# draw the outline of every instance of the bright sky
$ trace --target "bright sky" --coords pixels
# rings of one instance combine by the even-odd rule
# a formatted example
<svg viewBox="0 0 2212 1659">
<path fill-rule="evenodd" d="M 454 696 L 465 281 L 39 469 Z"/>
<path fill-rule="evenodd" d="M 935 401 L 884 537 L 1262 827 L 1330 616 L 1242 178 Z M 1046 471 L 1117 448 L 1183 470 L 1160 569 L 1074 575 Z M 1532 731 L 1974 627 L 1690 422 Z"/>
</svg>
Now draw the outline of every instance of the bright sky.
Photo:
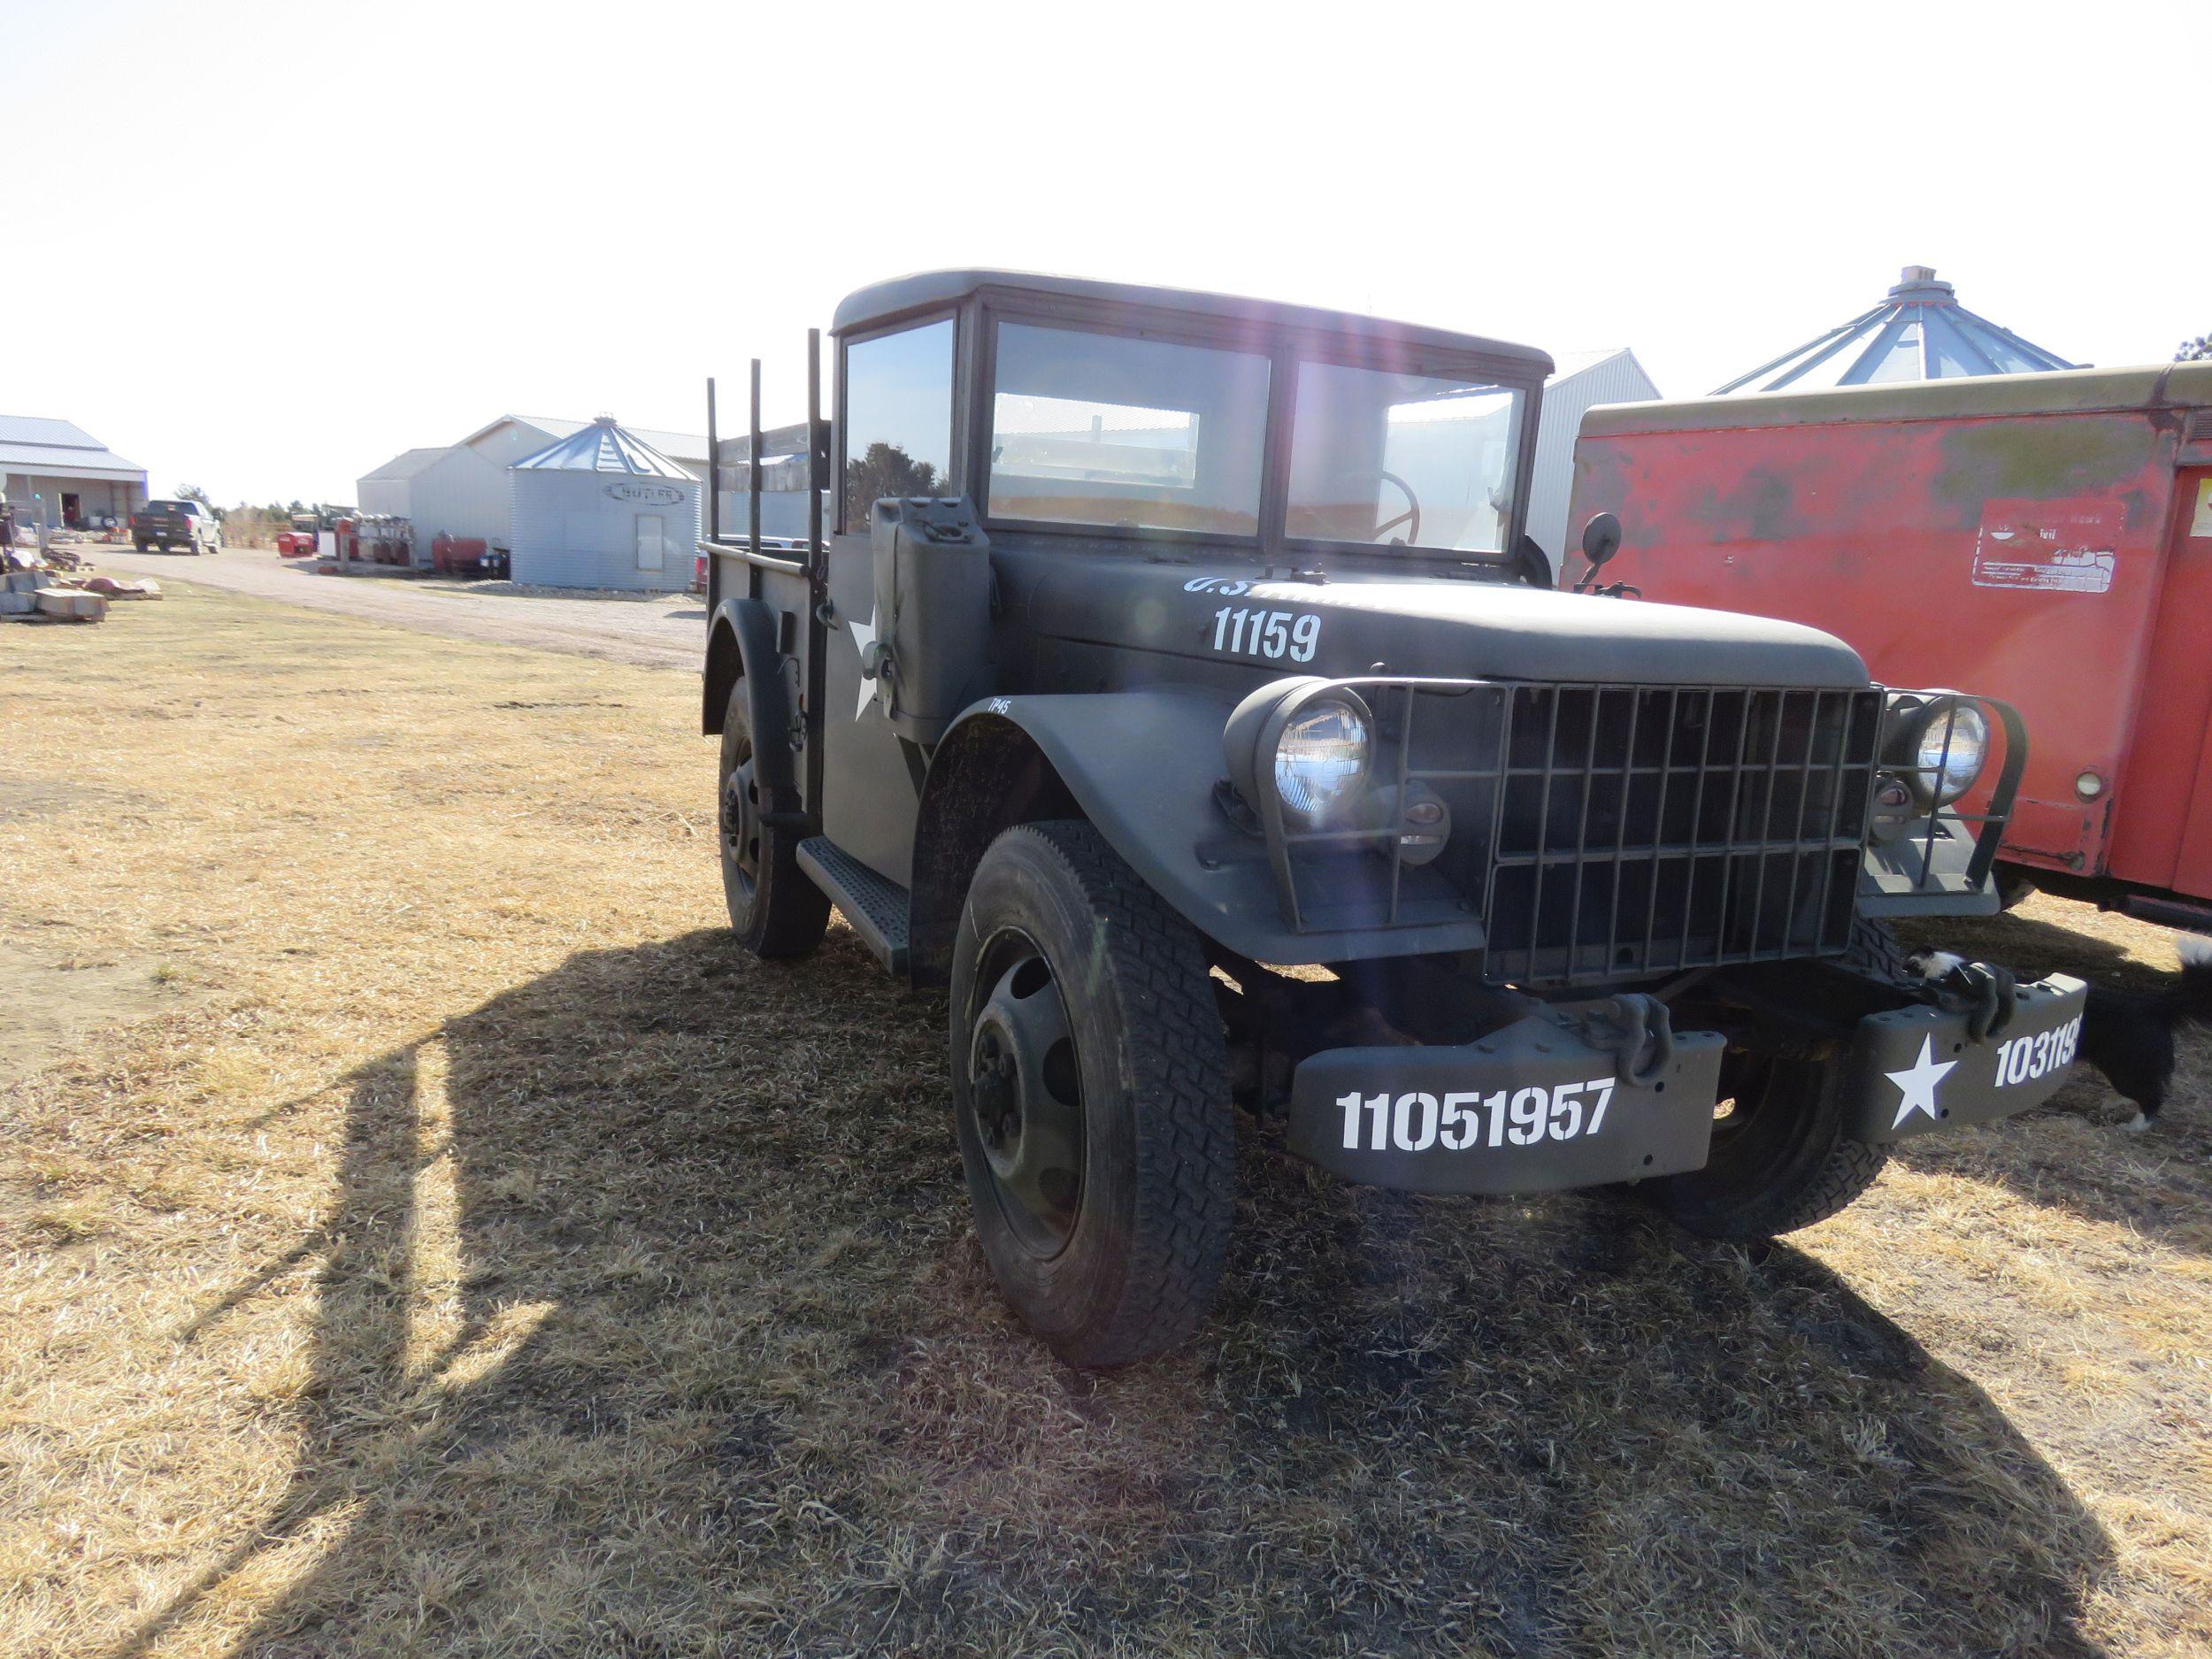
<svg viewBox="0 0 2212 1659">
<path fill-rule="evenodd" d="M 2194 141 L 2205 93 L 2201 5 L 969 5 L 354 4 L 8 0 L 0 110 L 0 411 L 70 418 L 148 469 L 156 493 L 198 482 L 219 501 L 355 497 L 354 479 L 403 448 L 450 442 L 504 411 L 703 430 L 705 374 L 741 398 L 747 358 L 764 357 L 772 424 L 803 409 L 803 331 L 867 280 L 933 265 L 995 265 L 1202 288 L 1375 312 L 1563 349 L 1630 344 L 1668 394 L 1697 394 L 1878 302 L 1905 263 L 1932 263 L 1970 307 L 2064 357 L 2107 365 L 2159 360 L 2212 324 L 2212 216 L 2174 162 Z"/>
</svg>

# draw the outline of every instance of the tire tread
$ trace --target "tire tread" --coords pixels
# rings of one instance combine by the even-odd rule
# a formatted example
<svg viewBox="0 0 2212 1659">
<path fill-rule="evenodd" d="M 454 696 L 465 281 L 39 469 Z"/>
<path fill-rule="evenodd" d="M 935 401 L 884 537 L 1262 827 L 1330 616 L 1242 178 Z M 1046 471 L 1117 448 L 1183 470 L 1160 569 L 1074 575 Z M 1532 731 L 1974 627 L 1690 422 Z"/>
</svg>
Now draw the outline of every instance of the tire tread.
<svg viewBox="0 0 2212 1659">
<path fill-rule="evenodd" d="M 1204 1320 L 1220 1281 L 1233 1216 L 1235 1142 L 1224 1037 L 1204 957 L 1192 927 L 1138 876 L 1090 824 L 1080 820 L 1052 820 L 1018 826 L 1006 833 L 1033 836 L 1048 847 L 1087 897 L 1124 1004 L 1137 1100 L 1143 1104 L 1136 1126 L 1137 1209 L 1118 1302 L 1106 1325 L 1057 1345 L 1071 1363 L 1113 1366 L 1165 1351 L 1189 1338 Z"/>
<path fill-rule="evenodd" d="M 1774 1210 L 1768 1231 L 1778 1235 L 1794 1232 L 1832 1217 L 1850 1205 L 1873 1184 L 1886 1165 L 1887 1148 L 1846 1138 L 1839 1140 L 1826 1160 L 1809 1181 Z"/>
<path fill-rule="evenodd" d="M 1817 1079 L 1818 1094 L 1801 1106 L 1809 1117 L 1808 1133 L 1834 1136 L 1816 1164 L 1793 1171 L 1786 1180 L 1762 1190 L 1724 1194 L 1709 1190 L 1708 1171 L 1659 1181 L 1639 1194 L 1687 1230 L 1702 1236 L 1741 1242 L 1792 1233 L 1838 1214 L 1871 1187 L 1887 1164 L 1888 1148 L 1844 1137 L 1832 1127 L 1839 1113 L 1833 1092 L 1839 1086 L 1832 1071 Z M 1907 951 L 1886 920 L 1856 915 L 1848 947 L 1838 964 L 1869 978 L 1901 987 L 1912 982 Z"/>
<path fill-rule="evenodd" d="M 830 902 L 798 864 L 798 835 L 794 830 L 762 826 L 762 853 L 751 913 L 741 917 L 725 871 L 726 894 L 733 928 L 747 950 L 764 959 L 793 958 L 809 954 L 820 945 L 826 933 Z M 744 683 L 741 675 L 733 685 L 725 721 L 725 754 L 733 730 L 749 735 Z M 720 848 L 721 776 L 718 776 L 716 803 L 718 853 Z"/>
</svg>

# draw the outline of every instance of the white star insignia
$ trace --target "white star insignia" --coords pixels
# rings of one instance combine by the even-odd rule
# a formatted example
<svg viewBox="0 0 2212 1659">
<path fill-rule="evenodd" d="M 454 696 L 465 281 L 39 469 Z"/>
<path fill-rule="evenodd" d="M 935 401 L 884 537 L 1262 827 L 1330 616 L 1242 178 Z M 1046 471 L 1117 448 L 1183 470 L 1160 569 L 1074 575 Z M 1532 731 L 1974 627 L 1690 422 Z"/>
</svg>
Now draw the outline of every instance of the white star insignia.
<svg viewBox="0 0 2212 1659">
<path fill-rule="evenodd" d="M 864 673 L 866 653 L 877 638 L 872 612 L 870 619 L 864 624 L 856 619 L 850 622 L 850 627 L 864 668 L 859 682 L 859 691 L 855 719 L 858 719 L 876 695 L 876 685 Z"/>
<path fill-rule="evenodd" d="M 1901 1102 L 1892 1125 L 1896 1128 L 1916 1111 L 1924 1112 L 1932 1122 L 1939 1118 L 1935 1097 L 1939 1084 L 1958 1063 L 1955 1062 L 1936 1063 L 1932 1058 L 1932 1038 L 1924 1035 L 1917 1060 L 1913 1068 L 1885 1074 L 1901 1089 Z"/>
</svg>

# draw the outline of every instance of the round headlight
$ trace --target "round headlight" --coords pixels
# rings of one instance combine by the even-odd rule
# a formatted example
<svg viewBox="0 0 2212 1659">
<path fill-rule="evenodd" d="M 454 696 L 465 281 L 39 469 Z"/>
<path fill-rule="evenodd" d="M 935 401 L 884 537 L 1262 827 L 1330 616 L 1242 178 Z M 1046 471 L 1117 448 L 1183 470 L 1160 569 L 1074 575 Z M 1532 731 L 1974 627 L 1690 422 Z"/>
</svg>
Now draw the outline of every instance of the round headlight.
<svg viewBox="0 0 2212 1659">
<path fill-rule="evenodd" d="M 1323 820 L 1359 790 L 1367 772 L 1371 750 L 1369 726 L 1363 710 L 1336 697 L 1322 697 L 1306 705 L 1285 723 L 1274 754 L 1275 785 L 1286 809 L 1310 822 Z"/>
<path fill-rule="evenodd" d="M 1931 704 L 1919 728 L 1915 757 L 1916 782 L 1923 795 L 1932 794 L 1937 805 L 1949 804 L 1966 793 L 1980 773 L 1986 757 L 1988 732 L 1985 718 L 1977 706 L 1961 701 Z"/>
</svg>

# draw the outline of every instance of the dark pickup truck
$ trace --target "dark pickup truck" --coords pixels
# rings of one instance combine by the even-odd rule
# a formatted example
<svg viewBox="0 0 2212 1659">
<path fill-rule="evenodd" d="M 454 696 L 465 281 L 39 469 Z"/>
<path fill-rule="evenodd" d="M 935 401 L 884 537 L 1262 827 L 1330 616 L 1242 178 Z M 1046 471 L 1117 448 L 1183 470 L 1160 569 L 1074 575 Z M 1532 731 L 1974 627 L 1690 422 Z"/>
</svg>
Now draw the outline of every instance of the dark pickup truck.
<svg viewBox="0 0 2212 1659">
<path fill-rule="evenodd" d="M 2087 987 L 1965 964 L 1931 981 L 1889 928 L 1997 910 L 1990 873 L 2027 757 L 2025 724 L 1994 698 L 1879 685 L 1841 639 L 1794 623 L 1640 601 L 1601 575 L 1624 533 L 1607 512 L 1584 526 L 1581 592 L 1562 592 L 1522 526 L 1548 356 L 1528 348 L 1354 314 L 1066 278 L 970 269 L 898 278 L 849 296 L 836 312 L 832 420 L 810 409 L 804 546 L 722 540 L 718 503 L 738 480 L 718 463 L 710 528 L 703 727 L 720 738 L 721 874 L 737 938 L 760 957 L 796 957 L 823 943 L 833 904 L 885 970 L 945 995 L 949 1108 L 984 1256 L 1012 1307 L 1070 1363 L 1111 1365 L 1169 1348 L 1197 1328 L 1229 1260 L 1240 1173 L 1270 1142 L 1239 1141 L 1232 1107 L 1279 1125 L 1280 1146 L 1346 1180 L 1431 1194 L 1517 1194 L 1621 1186 L 1694 1234 L 1743 1243 L 1832 1216 L 1876 1181 L 1893 1146 L 2033 1109 L 2062 1086 L 2075 1060 Z M 822 1136 L 872 1136 L 875 1122 L 799 1096 Z M 758 524 L 758 435 L 740 458 Z"/>
<path fill-rule="evenodd" d="M 151 500 L 130 516 L 131 536 L 135 549 L 142 553 L 155 548 L 167 553 L 173 546 L 196 555 L 222 550 L 221 527 L 206 503 L 192 499 L 173 500 Z"/>
</svg>

